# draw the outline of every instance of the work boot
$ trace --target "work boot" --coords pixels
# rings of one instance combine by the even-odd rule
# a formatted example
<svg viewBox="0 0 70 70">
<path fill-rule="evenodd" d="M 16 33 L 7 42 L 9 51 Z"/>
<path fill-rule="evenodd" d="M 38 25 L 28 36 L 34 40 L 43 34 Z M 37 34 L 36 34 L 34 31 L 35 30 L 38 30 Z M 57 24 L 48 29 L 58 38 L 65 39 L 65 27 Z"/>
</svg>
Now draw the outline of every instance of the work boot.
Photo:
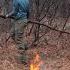
<svg viewBox="0 0 70 70">
<path fill-rule="evenodd" d="M 19 61 L 23 64 L 27 64 L 29 58 L 28 57 L 25 53 L 25 52 L 22 54 L 20 54 L 19 59 Z"/>
</svg>

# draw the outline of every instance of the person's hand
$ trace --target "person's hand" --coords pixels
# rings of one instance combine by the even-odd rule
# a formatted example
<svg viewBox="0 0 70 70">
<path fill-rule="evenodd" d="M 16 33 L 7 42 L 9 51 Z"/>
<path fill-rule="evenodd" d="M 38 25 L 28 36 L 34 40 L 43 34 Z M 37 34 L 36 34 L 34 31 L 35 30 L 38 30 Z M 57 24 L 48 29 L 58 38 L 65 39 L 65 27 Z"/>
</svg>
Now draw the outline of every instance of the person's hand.
<svg viewBox="0 0 70 70">
<path fill-rule="evenodd" d="M 4 17 L 8 18 L 8 14 Z"/>
</svg>

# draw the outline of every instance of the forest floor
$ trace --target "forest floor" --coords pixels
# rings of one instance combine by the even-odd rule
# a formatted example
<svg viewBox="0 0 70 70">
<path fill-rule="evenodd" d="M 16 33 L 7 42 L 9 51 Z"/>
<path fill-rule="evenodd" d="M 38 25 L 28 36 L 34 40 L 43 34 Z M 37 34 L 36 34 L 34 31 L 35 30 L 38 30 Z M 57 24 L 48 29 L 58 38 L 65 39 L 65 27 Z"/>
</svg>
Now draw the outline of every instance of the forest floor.
<svg viewBox="0 0 70 70">
<path fill-rule="evenodd" d="M 38 69 L 30 69 L 30 65 L 32 60 L 35 60 L 35 59 L 32 58 L 36 57 L 36 52 L 38 54 L 40 58 L 38 59 L 37 60 L 39 60 L 40 63 L 42 61 L 44 63 L 41 63 L 39 68 L 40 68 L 40 70 L 70 70 L 70 48 L 66 49 L 62 49 L 62 47 L 59 51 L 57 47 L 56 49 L 56 46 L 52 45 L 43 46 L 42 43 L 40 46 L 30 49 L 25 52 L 26 56 L 28 57 L 27 64 L 22 63 L 24 64 L 20 63 L 17 59 L 17 55 L 18 57 L 20 55 L 17 49 L 16 47 L 15 49 L 15 45 L 11 42 L 13 41 L 9 41 L 8 45 L 7 43 L 8 47 L 0 47 L 0 70 L 38 70 Z"/>
</svg>

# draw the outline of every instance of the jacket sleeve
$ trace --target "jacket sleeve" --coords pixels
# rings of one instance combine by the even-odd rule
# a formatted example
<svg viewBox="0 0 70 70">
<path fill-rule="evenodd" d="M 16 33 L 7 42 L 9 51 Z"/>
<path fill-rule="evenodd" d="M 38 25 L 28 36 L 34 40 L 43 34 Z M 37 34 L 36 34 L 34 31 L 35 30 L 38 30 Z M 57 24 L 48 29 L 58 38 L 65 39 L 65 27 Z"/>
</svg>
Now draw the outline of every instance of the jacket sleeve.
<svg viewBox="0 0 70 70">
<path fill-rule="evenodd" d="M 11 17 L 15 15 L 16 15 L 17 12 L 15 11 L 18 11 L 18 4 L 17 0 L 13 0 L 13 7 L 12 11 L 7 14 L 9 16 L 7 17 Z"/>
</svg>

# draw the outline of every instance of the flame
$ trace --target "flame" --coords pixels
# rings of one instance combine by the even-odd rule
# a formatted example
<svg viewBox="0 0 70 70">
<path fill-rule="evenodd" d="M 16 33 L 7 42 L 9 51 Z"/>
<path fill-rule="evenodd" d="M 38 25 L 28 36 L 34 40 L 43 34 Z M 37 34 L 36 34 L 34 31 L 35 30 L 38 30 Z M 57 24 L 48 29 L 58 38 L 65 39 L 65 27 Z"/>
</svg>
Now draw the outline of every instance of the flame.
<svg viewBox="0 0 70 70">
<path fill-rule="evenodd" d="M 40 66 L 42 63 L 41 59 L 39 55 L 40 54 L 36 54 L 35 58 L 34 59 L 30 65 L 30 70 L 40 70 Z"/>
</svg>

